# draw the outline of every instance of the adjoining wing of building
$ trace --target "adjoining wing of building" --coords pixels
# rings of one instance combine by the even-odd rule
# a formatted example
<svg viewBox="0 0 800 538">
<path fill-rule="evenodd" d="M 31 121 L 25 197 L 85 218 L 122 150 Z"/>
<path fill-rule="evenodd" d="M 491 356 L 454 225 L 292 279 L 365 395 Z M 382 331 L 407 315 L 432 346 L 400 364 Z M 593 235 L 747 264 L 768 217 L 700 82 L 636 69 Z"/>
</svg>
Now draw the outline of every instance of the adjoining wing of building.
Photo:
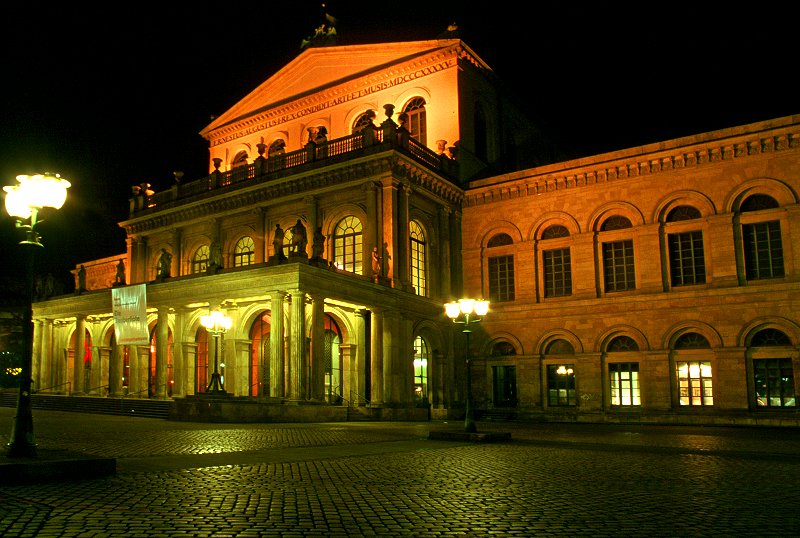
<svg viewBox="0 0 800 538">
<path fill-rule="evenodd" d="M 34 381 L 38 394 L 170 399 L 173 418 L 195 420 L 286 421 L 346 421 L 356 414 L 378 420 L 458 419 L 464 416 L 469 363 L 476 416 L 525 420 L 799 425 L 795 392 L 800 361 L 800 114 L 565 162 L 553 162 L 548 145 L 480 57 L 458 38 L 425 41 L 346 46 L 311 46 L 200 132 L 209 144 L 209 176 L 200 178 L 177 177 L 172 188 L 155 192 L 147 185 L 135 187 L 126 221 L 127 251 L 85 264 L 87 289 L 34 303 Z M 112 308 L 112 290 L 144 285 L 149 344 L 118 345 Z M 461 327 L 445 315 L 443 304 L 462 297 L 488 298 L 491 308 L 466 339 Z M 217 337 L 202 326 L 201 318 L 216 309 L 232 319 L 232 328 Z M 207 395 L 217 349 L 224 394 Z"/>
</svg>

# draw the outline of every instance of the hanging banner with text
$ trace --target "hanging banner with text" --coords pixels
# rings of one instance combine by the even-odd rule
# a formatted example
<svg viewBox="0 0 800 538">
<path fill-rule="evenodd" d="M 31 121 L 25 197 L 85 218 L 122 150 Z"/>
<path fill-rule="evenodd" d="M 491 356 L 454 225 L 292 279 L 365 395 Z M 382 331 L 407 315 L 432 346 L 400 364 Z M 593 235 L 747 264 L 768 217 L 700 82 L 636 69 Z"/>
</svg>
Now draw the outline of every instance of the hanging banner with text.
<svg viewBox="0 0 800 538">
<path fill-rule="evenodd" d="M 117 345 L 147 345 L 150 341 L 146 313 L 146 284 L 140 284 L 123 287 L 112 288 L 112 302 L 116 341 Z"/>
</svg>

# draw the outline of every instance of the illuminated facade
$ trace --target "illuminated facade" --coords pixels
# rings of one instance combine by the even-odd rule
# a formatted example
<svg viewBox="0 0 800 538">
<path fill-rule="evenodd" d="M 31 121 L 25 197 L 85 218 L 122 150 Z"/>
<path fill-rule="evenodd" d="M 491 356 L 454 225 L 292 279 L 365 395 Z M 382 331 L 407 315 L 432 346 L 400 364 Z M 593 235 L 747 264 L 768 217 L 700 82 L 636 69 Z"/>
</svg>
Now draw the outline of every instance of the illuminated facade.
<svg viewBox="0 0 800 538">
<path fill-rule="evenodd" d="M 800 252 L 796 247 L 800 218 L 796 197 L 800 189 L 800 117 L 790 117 L 578 160 L 548 164 L 546 145 L 477 55 L 458 39 L 376 45 L 310 47 L 202 131 L 209 144 L 209 177 L 197 179 L 178 178 L 172 187 L 154 193 L 146 184 L 135 189 L 126 222 L 127 253 L 86 263 L 86 292 L 35 303 L 35 385 L 42 392 L 173 399 L 175 418 L 229 420 L 348 420 L 355 413 L 384 421 L 463 416 L 465 396 L 464 350 L 461 335 L 444 313 L 443 303 L 464 295 L 491 299 L 490 311 L 474 330 L 471 351 L 473 393 L 478 416 L 499 415 L 528 420 L 796 423 L 795 384 L 800 340 Z M 146 284 L 151 346 L 116 346 L 110 294 L 122 259 L 125 285 Z M 225 396 L 207 405 L 211 339 L 199 320 L 216 308 L 232 318 L 232 328 L 220 336 Z"/>
</svg>

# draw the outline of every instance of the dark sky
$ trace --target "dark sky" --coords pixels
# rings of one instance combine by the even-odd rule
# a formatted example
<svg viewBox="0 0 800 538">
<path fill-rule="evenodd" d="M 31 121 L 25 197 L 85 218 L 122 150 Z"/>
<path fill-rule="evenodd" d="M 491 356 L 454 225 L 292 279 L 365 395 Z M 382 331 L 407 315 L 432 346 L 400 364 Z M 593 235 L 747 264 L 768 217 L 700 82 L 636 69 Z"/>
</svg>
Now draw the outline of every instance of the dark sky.
<svg viewBox="0 0 800 538">
<path fill-rule="evenodd" d="M 300 42 L 321 22 L 321 2 L 298 0 L 290 2 L 228 2 L 206 8 L 195 2 L 122 2 L 105 9 L 76 2 L 44 7 L 37 1 L 2 8 L 4 28 L 0 36 L 0 185 L 10 185 L 18 173 L 57 172 L 74 184 L 61 211 L 45 213 L 40 227 L 45 249 L 40 271 L 65 272 L 77 263 L 124 252 L 124 235 L 116 223 L 126 218 L 130 186 L 147 180 L 158 189 L 171 184 L 173 170 L 183 170 L 188 181 L 207 172 L 207 145 L 197 132 L 300 53 Z M 339 44 L 434 39 L 451 21 L 459 24 L 462 39 L 520 94 L 533 116 L 575 156 L 588 155 L 798 113 L 796 84 L 797 54 L 792 15 L 764 2 L 743 8 L 729 2 L 539 2 L 331 1 L 326 9 L 338 19 Z M 14 246 L 20 237 L 3 209 L 0 221 L 0 246 L 4 272 L 15 270 Z"/>
</svg>

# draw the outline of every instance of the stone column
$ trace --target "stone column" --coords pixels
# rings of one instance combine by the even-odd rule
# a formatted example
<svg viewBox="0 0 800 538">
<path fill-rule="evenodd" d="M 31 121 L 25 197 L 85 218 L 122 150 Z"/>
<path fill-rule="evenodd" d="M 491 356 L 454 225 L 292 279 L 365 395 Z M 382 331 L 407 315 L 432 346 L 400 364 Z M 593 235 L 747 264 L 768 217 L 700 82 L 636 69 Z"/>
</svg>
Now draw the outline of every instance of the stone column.
<svg viewBox="0 0 800 538">
<path fill-rule="evenodd" d="M 47 389 L 56 385 L 54 374 L 57 370 L 54 363 L 55 358 L 52 353 L 53 323 L 51 319 L 44 319 L 41 323 L 41 340 L 39 348 L 40 352 L 39 356 L 40 370 L 38 378 L 38 384 L 35 385 L 35 390 Z"/>
<path fill-rule="evenodd" d="M 307 392 L 306 375 L 305 320 L 305 294 L 295 289 L 291 294 L 291 303 L 289 341 L 289 348 L 290 354 L 288 363 L 287 386 L 287 397 L 292 400 L 305 400 Z"/>
<path fill-rule="evenodd" d="M 411 290 L 409 275 L 409 261 L 408 257 L 409 243 L 408 221 L 409 219 L 409 201 L 411 194 L 411 187 L 405 183 L 400 186 L 400 192 L 398 196 L 397 225 L 397 238 L 395 242 L 396 247 L 395 262 L 393 269 L 395 275 L 395 281 L 399 281 L 401 290 Z"/>
<path fill-rule="evenodd" d="M 399 184 L 392 178 L 387 178 L 383 180 L 382 191 L 382 210 L 383 236 L 380 238 L 379 251 L 383 253 L 381 270 L 384 276 L 393 280 L 398 278 L 398 221 L 399 217 L 398 212 L 398 188 Z"/>
<path fill-rule="evenodd" d="M 269 396 L 275 398 L 283 398 L 285 395 L 285 385 L 284 374 L 286 366 L 285 361 L 284 312 L 284 303 L 286 295 L 283 291 L 273 291 L 271 294 L 271 315 L 270 338 L 270 371 Z"/>
<path fill-rule="evenodd" d="M 37 390 L 43 387 L 42 380 L 45 369 L 42 360 L 42 353 L 43 321 L 38 319 L 33 321 L 33 347 L 32 354 L 31 375 L 32 385 L 31 390 Z"/>
<path fill-rule="evenodd" d="M 442 298 L 447 299 L 454 297 L 451 287 L 451 276 L 453 269 L 451 255 L 450 230 L 449 220 L 452 213 L 449 208 L 442 206 L 438 210 L 439 252 L 439 257 L 440 263 L 438 267 L 439 271 L 438 279 L 440 284 L 438 288 L 439 294 Z M 437 257 L 429 257 L 429 262 Z M 431 297 L 436 295 L 431 289 Z M 429 267 L 433 267 L 432 262 Z"/>
<path fill-rule="evenodd" d="M 354 349 L 351 353 L 351 358 L 349 372 L 350 380 L 349 384 L 351 393 L 356 393 L 348 397 L 355 403 L 361 404 L 365 403 L 366 393 L 366 345 L 367 339 L 365 317 L 368 313 L 362 309 L 354 311 L 355 323 Z"/>
<path fill-rule="evenodd" d="M 172 373 L 171 377 L 172 385 L 172 397 L 188 395 L 188 380 L 193 379 L 187 359 L 187 355 L 185 347 L 187 338 L 186 323 L 187 313 L 187 309 L 179 309 L 174 312 L 172 357 Z M 170 382 L 169 375 L 166 383 Z"/>
<path fill-rule="evenodd" d="M 155 394 L 156 398 L 161 399 L 166 398 L 167 367 L 168 361 L 169 315 L 169 307 L 163 306 L 159 306 L 158 313 L 156 343 L 156 367 Z"/>
<path fill-rule="evenodd" d="M 364 185 L 365 195 L 366 215 L 367 221 L 364 225 L 363 230 L 363 253 L 370 254 L 375 246 L 379 246 L 377 238 L 382 237 L 381 219 L 378 209 L 379 205 L 378 201 L 379 193 L 376 183 L 370 181 Z M 365 258 L 364 267 L 369 268 L 370 266 Z M 371 269 L 365 269 L 364 274 L 370 274 Z"/>
<path fill-rule="evenodd" d="M 371 354 L 370 358 L 371 374 L 369 381 L 371 385 L 371 403 L 379 405 L 384 403 L 384 364 L 383 353 L 384 349 L 383 340 L 384 333 L 383 328 L 383 312 L 377 309 L 372 309 L 371 314 L 371 344 L 370 348 Z"/>
<path fill-rule="evenodd" d="M 124 375 L 123 368 L 123 358 L 124 346 L 117 343 L 115 338 L 113 345 L 111 346 L 109 360 L 109 396 L 120 396 L 122 392 L 122 376 Z"/>
<path fill-rule="evenodd" d="M 321 401 L 325 401 L 325 377 L 324 312 L 324 298 L 318 294 L 311 295 L 312 302 L 311 331 L 310 386 L 310 395 L 312 400 Z"/>
<path fill-rule="evenodd" d="M 85 388 L 83 380 L 84 372 L 84 364 L 83 364 L 85 340 L 85 315 L 79 313 L 77 316 L 75 334 L 73 353 L 73 358 L 71 384 L 71 393 L 83 393 Z"/>
</svg>

